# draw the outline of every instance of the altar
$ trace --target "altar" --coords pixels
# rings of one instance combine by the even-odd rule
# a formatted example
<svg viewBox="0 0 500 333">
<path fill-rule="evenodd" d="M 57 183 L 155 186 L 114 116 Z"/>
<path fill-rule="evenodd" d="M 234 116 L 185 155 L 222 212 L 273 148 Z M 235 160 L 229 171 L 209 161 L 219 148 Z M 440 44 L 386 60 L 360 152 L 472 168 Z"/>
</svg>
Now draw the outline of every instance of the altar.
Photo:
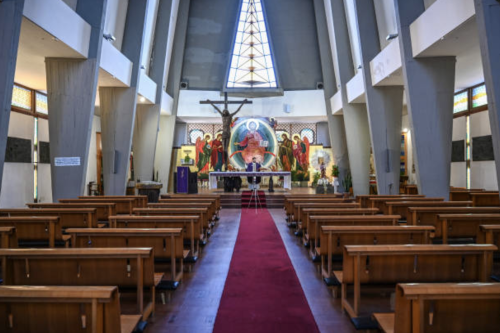
<svg viewBox="0 0 500 333">
<path fill-rule="evenodd" d="M 267 171 L 253 172 L 241 171 L 219 172 L 215 171 L 209 173 L 209 185 L 210 189 L 217 189 L 217 177 L 246 177 L 250 176 L 260 177 L 264 177 L 268 176 L 269 177 L 273 176 L 284 177 L 284 181 L 283 188 L 291 190 L 291 172 L 287 171 Z"/>
</svg>

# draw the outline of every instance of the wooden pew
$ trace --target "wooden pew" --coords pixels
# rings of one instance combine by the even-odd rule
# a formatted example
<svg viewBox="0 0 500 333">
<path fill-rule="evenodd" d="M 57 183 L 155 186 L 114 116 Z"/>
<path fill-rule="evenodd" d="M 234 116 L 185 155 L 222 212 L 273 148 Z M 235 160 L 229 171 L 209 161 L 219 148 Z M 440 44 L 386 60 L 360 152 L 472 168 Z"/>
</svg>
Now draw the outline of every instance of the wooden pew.
<svg viewBox="0 0 500 333">
<path fill-rule="evenodd" d="M 295 202 L 291 202 L 291 208 L 293 219 L 293 221 L 298 223 L 302 221 L 302 217 L 301 213 L 303 208 L 345 208 L 360 208 L 359 204 L 356 203 L 339 201 L 337 199 L 333 199 L 337 201 L 328 201 L 330 200 L 322 201 L 324 200 L 318 201 L 310 200 L 303 202 L 304 201 Z"/>
<path fill-rule="evenodd" d="M 414 195 L 419 194 L 418 191 L 418 187 L 417 185 L 409 184 L 404 186 L 404 193 L 407 195 Z"/>
<path fill-rule="evenodd" d="M 163 199 L 184 199 L 188 198 L 199 199 L 214 199 L 215 197 L 216 203 L 216 207 L 219 212 L 221 209 L 221 198 L 219 194 L 162 194 L 160 199 L 159 202 L 162 202 Z"/>
<path fill-rule="evenodd" d="M 447 201 L 392 201 L 390 202 L 385 202 L 382 209 L 383 209 L 382 214 L 395 215 L 401 215 L 403 220 L 407 220 L 408 211 L 408 207 L 472 207 L 472 201 L 453 201 L 455 202 Z"/>
<path fill-rule="evenodd" d="M 102 195 L 98 196 L 79 196 L 79 199 L 100 199 L 104 200 L 111 199 L 120 199 L 127 198 L 125 199 L 133 198 L 135 201 L 134 207 L 137 208 L 146 208 L 148 203 L 148 199 L 147 195 L 127 195 L 123 196 L 117 195 Z"/>
<path fill-rule="evenodd" d="M 497 246 L 486 244 L 458 245 L 382 245 L 344 246 L 343 268 L 341 272 L 334 271 L 334 275 L 342 285 L 342 306 L 351 317 L 356 317 L 360 314 L 361 290 L 361 284 L 388 284 L 430 282 L 486 282 L 491 274 L 492 266 L 492 253 L 497 250 Z M 349 285 L 354 285 L 353 306 L 347 298 L 347 289 Z"/>
<path fill-rule="evenodd" d="M 436 237 L 442 237 L 443 244 L 447 244 L 449 238 L 469 237 L 473 237 L 477 236 L 479 226 L 483 224 L 495 224 L 500 225 L 500 214 L 439 214 L 437 217 L 440 222 L 439 228 L 436 228 Z"/>
<path fill-rule="evenodd" d="M 408 199 L 406 198 L 389 198 L 391 199 L 384 198 L 380 198 L 374 197 L 376 198 L 369 198 L 369 208 L 377 208 L 382 212 L 383 212 L 385 208 L 384 206 L 386 202 L 395 202 L 408 201 Z M 410 199 L 413 201 L 426 202 L 444 201 L 444 198 L 433 198 L 423 197 L 419 197 L 418 198 L 414 198 Z"/>
<path fill-rule="evenodd" d="M 152 248 L 65 248 L 63 249 L 0 249 L 0 257 L 2 261 L 2 272 L 5 285 L 30 285 L 37 286 L 54 285 L 77 286 L 117 286 L 121 288 L 137 288 L 137 313 L 142 314 L 145 321 L 154 310 L 155 289 L 164 275 L 154 272 L 154 256 Z M 151 301 L 144 306 L 144 288 L 151 289 Z"/>
<path fill-rule="evenodd" d="M 189 243 L 189 247 L 190 253 L 188 254 L 190 261 L 196 261 L 199 254 L 200 244 L 202 237 L 201 229 L 200 225 L 201 221 L 199 215 L 187 215 L 151 216 L 127 215 L 110 216 L 110 227 L 113 228 L 183 228 L 183 239 Z"/>
<path fill-rule="evenodd" d="M 351 203 L 352 201 L 351 199 L 343 200 L 345 199 L 340 199 L 336 197 L 329 198 L 327 197 L 321 197 L 317 198 L 290 198 L 285 201 L 285 211 L 289 222 L 290 221 L 293 214 L 293 204 L 298 202 L 299 203 L 314 203 L 312 202 L 321 203 L 329 202 L 332 203 Z"/>
<path fill-rule="evenodd" d="M 496 224 L 492 225 L 486 224 L 484 224 L 479 226 L 478 232 L 476 238 L 476 242 L 480 244 L 493 244 L 498 246 L 500 243 L 500 225 Z"/>
<path fill-rule="evenodd" d="M 59 199 L 60 204 L 61 203 L 114 203 L 116 208 L 116 214 L 132 214 L 133 210 L 136 206 L 137 199 L 131 198 L 122 197 L 118 198 L 107 198 L 103 197 L 103 198 L 95 196 L 95 197 L 86 198 L 78 199 Z"/>
<path fill-rule="evenodd" d="M 500 323 L 500 284 L 486 283 L 413 283 L 411 284 L 398 284 L 396 288 L 395 307 L 395 313 L 374 313 L 373 315 L 383 333 L 415 333 L 426 332 L 495 333 L 499 331 Z"/>
<path fill-rule="evenodd" d="M 145 216 L 168 216 L 172 215 L 179 216 L 189 216 L 198 215 L 200 222 L 199 226 L 200 226 L 201 239 L 202 244 L 206 244 L 211 226 L 209 221 L 207 208 L 171 208 L 165 209 L 157 208 L 159 209 L 145 208 L 138 208 L 134 209 L 134 215 Z"/>
<path fill-rule="evenodd" d="M 169 260 L 171 267 L 170 281 L 177 282 L 182 280 L 183 272 L 183 260 L 189 255 L 189 250 L 183 250 L 183 228 L 156 228 L 152 229 L 148 228 L 73 228 L 65 230 L 71 237 L 72 248 L 103 248 L 108 247 L 125 248 L 130 247 L 134 248 L 143 247 L 152 247 L 155 255 L 155 261 L 162 260 L 162 261 Z M 179 271 L 177 271 L 176 264 L 176 260 L 180 260 Z"/>
<path fill-rule="evenodd" d="M 500 197 L 499 192 L 477 192 L 475 193 L 470 193 L 471 200 L 473 201 L 473 206 L 476 207 L 500 206 Z"/>
<path fill-rule="evenodd" d="M 9 217 L 14 217 L 21 216 L 25 217 L 30 216 L 37 216 L 44 217 L 55 216 L 60 218 L 59 223 L 62 229 L 73 227 L 85 227 L 94 228 L 98 226 L 97 223 L 96 208 L 55 208 L 51 209 L 47 208 L 41 209 L 0 209 L 0 216 Z"/>
<path fill-rule="evenodd" d="M 115 333 L 132 333 L 141 318 L 141 315 L 121 315 L 118 288 L 111 286 L 86 287 L 64 286 L 0 286 L 0 331 L 12 333 L 66 333 L 70 332 Z"/>
<path fill-rule="evenodd" d="M 303 217 L 304 222 L 299 224 L 299 229 L 306 231 L 311 225 L 310 217 L 313 216 L 340 215 L 375 215 L 378 211 L 378 209 L 364 208 L 341 208 L 331 207 L 325 208 L 321 207 L 317 208 L 301 207 L 302 212 L 300 213 Z"/>
<path fill-rule="evenodd" d="M 304 244 L 310 246 L 310 253 L 313 258 L 315 257 L 315 249 L 320 246 L 320 237 L 321 227 L 326 225 L 331 226 L 381 226 L 385 225 L 394 226 L 398 225 L 398 221 L 401 217 L 397 215 L 340 215 L 334 216 L 330 215 L 318 216 L 311 215 L 310 220 L 311 224 L 306 233 L 304 233 L 303 240 Z"/>
<path fill-rule="evenodd" d="M 452 201 L 472 201 L 469 193 L 484 192 L 484 189 L 469 189 L 471 190 L 463 189 L 458 189 L 454 188 L 450 190 L 450 195 L 449 200 Z"/>
<path fill-rule="evenodd" d="M 16 228 L 12 226 L 8 226 L 6 227 L 0 227 L 0 248 L 16 248 L 18 247 L 18 243 L 16 231 Z"/>
<path fill-rule="evenodd" d="M 440 214 L 500 214 L 500 207 L 408 207 L 408 211 L 407 222 L 408 225 L 431 225 L 437 228 L 439 223 L 437 216 Z"/>
<path fill-rule="evenodd" d="M 214 203 L 206 202 L 198 202 L 190 201 L 188 202 L 170 202 L 152 203 L 148 204 L 148 208 L 159 209 L 182 208 L 207 208 L 207 216 L 210 222 L 214 222 L 217 215 L 215 206 L 216 207 Z"/>
<path fill-rule="evenodd" d="M 93 203 L 87 202 L 89 203 L 30 203 L 26 204 L 27 207 L 32 209 L 39 208 L 47 208 L 51 209 L 66 208 L 95 208 L 96 212 L 97 220 L 100 221 L 108 221 L 108 217 L 116 214 L 116 208 L 114 203 L 110 203 L 98 202 Z"/>
<path fill-rule="evenodd" d="M 356 198 L 356 202 L 360 204 L 362 209 L 363 208 L 369 208 L 369 203 L 370 205 L 369 199 L 372 198 L 391 198 L 400 199 L 406 198 L 409 200 L 416 197 L 425 197 L 425 195 L 404 195 L 398 194 L 400 195 L 357 195 Z"/>
<path fill-rule="evenodd" d="M 40 244 L 54 248 L 57 240 L 65 243 L 66 240 L 63 236 L 61 227 L 59 222 L 60 218 L 57 216 L 17 216 L 15 217 L 0 217 L 0 227 L 16 227 L 16 237 L 18 241 L 26 243 L 32 247 L 36 246 L 38 242 L 42 242 Z"/>
<path fill-rule="evenodd" d="M 322 273 L 325 278 L 329 278 L 333 275 L 332 264 L 332 259 L 334 255 L 342 255 L 344 246 L 349 245 L 379 245 L 402 244 L 429 244 L 433 235 L 435 228 L 430 226 L 322 226 L 321 231 L 320 242 L 321 246 L 315 249 L 317 255 L 321 257 L 321 261 Z"/>
</svg>

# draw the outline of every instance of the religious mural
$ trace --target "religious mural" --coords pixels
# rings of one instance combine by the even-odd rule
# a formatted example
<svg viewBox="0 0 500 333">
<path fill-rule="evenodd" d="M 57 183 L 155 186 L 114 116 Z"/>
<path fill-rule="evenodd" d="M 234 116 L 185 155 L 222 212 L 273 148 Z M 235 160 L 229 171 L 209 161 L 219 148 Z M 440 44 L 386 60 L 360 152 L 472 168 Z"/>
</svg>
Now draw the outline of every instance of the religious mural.
<svg viewBox="0 0 500 333">
<path fill-rule="evenodd" d="M 262 164 L 262 168 L 275 169 L 275 164 L 278 148 L 278 142 L 270 119 L 266 118 L 237 118 L 232 124 L 231 136 L 229 148 L 229 157 L 231 165 L 237 169 L 245 169 L 247 164 L 251 162 L 253 157 L 256 157 L 258 162 Z"/>
</svg>

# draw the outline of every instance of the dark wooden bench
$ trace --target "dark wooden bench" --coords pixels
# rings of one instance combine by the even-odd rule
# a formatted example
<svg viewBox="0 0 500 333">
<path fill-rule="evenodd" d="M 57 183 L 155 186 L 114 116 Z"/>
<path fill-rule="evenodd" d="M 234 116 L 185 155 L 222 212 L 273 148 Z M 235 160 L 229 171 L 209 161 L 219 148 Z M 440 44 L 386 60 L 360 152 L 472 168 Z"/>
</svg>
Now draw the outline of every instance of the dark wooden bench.
<svg viewBox="0 0 500 333">
<path fill-rule="evenodd" d="M 310 216 L 345 215 L 375 215 L 378 211 L 378 209 L 364 208 L 324 208 L 318 207 L 320 208 L 314 208 L 302 207 L 301 216 L 302 214 L 304 222 L 299 224 L 299 229 L 303 229 L 303 231 L 307 231 L 307 230 L 311 225 Z"/>
<path fill-rule="evenodd" d="M 59 223 L 62 229 L 74 227 L 85 227 L 94 228 L 98 227 L 98 223 L 95 208 L 56 208 L 52 209 L 44 208 L 42 209 L 0 209 L 0 216 L 7 217 L 31 217 L 35 216 L 44 217 L 55 216 L 60 218 Z"/>
<path fill-rule="evenodd" d="M 163 201 L 160 203 L 150 203 L 147 208 L 160 209 L 183 208 L 207 208 L 207 216 L 210 222 L 215 222 L 217 215 L 215 203 L 205 202 L 192 201 L 184 202 L 167 202 Z"/>
<path fill-rule="evenodd" d="M 470 193 L 484 192 L 484 189 L 469 189 L 471 190 L 463 189 L 451 189 L 450 191 L 450 195 L 449 200 L 452 201 L 472 201 L 470 195 Z"/>
<path fill-rule="evenodd" d="M 321 203 L 350 203 L 354 200 L 348 199 L 344 200 L 344 199 L 336 197 L 328 197 L 318 196 L 320 197 L 302 198 L 290 198 L 286 200 L 284 204 L 285 206 L 285 210 L 287 217 L 290 221 L 293 214 L 294 214 L 293 207 L 294 203 L 314 203 L 312 202 Z"/>
<path fill-rule="evenodd" d="M 453 201 L 455 202 L 447 201 L 390 201 L 385 203 L 382 208 L 383 209 L 382 214 L 395 215 L 393 214 L 400 215 L 404 221 L 407 219 L 408 211 L 408 207 L 472 207 L 472 201 Z"/>
<path fill-rule="evenodd" d="M 99 196 L 79 196 L 79 199 L 100 199 L 104 200 L 113 199 L 124 199 L 122 198 L 128 199 L 132 198 L 135 200 L 134 207 L 139 208 L 146 208 L 148 203 L 148 199 L 147 195 L 127 195 L 123 196 L 117 195 L 103 195 Z"/>
<path fill-rule="evenodd" d="M 406 198 L 389 198 L 391 199 L 385 198 L 375 197 L 369 199 L 370 205 L 369 203 L 369 208 L 378 208 L 381 212 L 385 211 L 385 203 L 388 202 L 395 202 L 408 201 L 408 199 Z M 417 198 L 412 198 L 411 201 L 428 202 L 444 201 L 444 198 L 439 198 L 419 197 L 415 197 Z"/>
<path fill-rule="evenodd" d="M 320 242 L 321 246 L 315 249 L 317 255 L 321 257 L 322 274 L 326 278 L 332 277 L 332 260 L 334 256 L 343 254 L 344 246 L 349 245 L 379 245 L 402 244 L 429 244 L 433 235 L 435 228 L 430 226 L 322 226 L 321 231 Z"/>
<path fill-rule="evenodd" d="M 407 222 L 408 225 L 431 225 L 437 228 L 440 223 L 438 219 L 438 214 L 500 214 L 500 207 L 408 207 L 408 211 Z"/>
<path fill-rule="evenodd" d="M 11 226 L 4 227 L 0 226 L 0 248 L 17 248 L 18 246 L 18 242 L 17 238 L 16 229 L 15 227 Z"/>
<path fill-rule="evenodd" d="M 302 213 L 302 208 L 360 208 L 359 204 L 351 202 L 334 201 L 330 201 L 326 200 L 327 201 L 317 201 L 295 202 L 291 202 L 292 212 L 292 216 L 290 221 L 293 221 L 297 223 L 303 222 L 302 219 L 303 218 Z"/>
<path fill-rule="evenodd" d="M 404 186 L 404 194 L 409 195 L 414 195 L 418 194 L 418 187 L 417 185 L 409 184 Z"/>
<path fill-rule="evenodd" d="M 499 331 L 500 323 L 500 284 L 484 283 L 415 283 L 410 284 L 398 284 L 396 288 L 395 313 L 374 313 L 373 316 L 378 323 L 382 332 L 389 333 L 436 332 L 487 333 L 495 333 Z"/>
<path fill-rule="evenodd" d="M 119 197 L 121 198 L 107 198 L 95 196 L 95 197 L 84 198 L 80 199 L 59 199 L 59 203 L 111 203 L 115 204 L 116 214 L 132 214 L 133 210 L 137 204 L 137 200 L 133 198 Z"/>
<path fill-rule="evenodd" d="M 315 258 L 315 248 L 320 246 L 320 235 L 322 226 L 381 226 L 385 225 L 394 226 L 398 225 L 398 221 L 401 217 L 397 215 L 388 216 L 390 215 L 342 215 L 332 216 L 334 215 L 317 216 L 311 215 L 310 220 L 311 224 L 306 233 L 304 233 L 303 239 L 304 245 L 310 245 L 310 253 L 313 258 Z"/>
<path fill-rule="evenodd" d="M 18 285 L 51 286 L 59 285 L 70 286 L 117 286 L 121 288 L 135 288 L 137 292 L 137 313 L 142 314 L 145 321 L 154 310 L 155 289 L 163 277 L 163 273 L 154 273 L 154 256 L 152 248 L 65 248 L 61 249 L 0 249 L 0 256 L 2 263 L 2 272 L 5 285 Z M 144 306 L 144 288 L 151 289 L 151 301 Z"/>
<path fill-rule="evenodd" d="M 116 209 L 114 203 L 106 203 L 97 202 L 93 203 L 30 203 L 25 205 L 29 208 L 35 209 L 38 208 L 48 209 L 71 208 L 95 208 L 96 212 L 97 220 L 100 221 L 108 221 L 108 217 L 116 214 Z"/>
<path fill-rule="evenodd" d="M 185 198 L 192 199 L 215 199 L 216 201 L 216 207 L 219 212 L 221 209 L 221 199 L 220 195 L 216 194 L 162 194 L 160 200 L 161 203 L 163 199 L 187 199 Z"/>
<path fill-rule="evenodd" d="M 469 194 L 473 202 L 473 206 L 476 207 L 481 207 L 500 206 L 500 197 L 499 192 L 474 192 L 476 193 L 471 193 Z"/>
<path fill-rule="evenodd" d="M 500 225 L 500 214 L 439 214 L 437 217 L 440 222 L 439 229 L 440 233 L 436 227 L 436 237 L 442 237 L 443 244 L 447 244 L 449 238 L 465 238 L 469 237 L 472 238 L 476 237 L 481 224 L 496 224 Z"/>
<path fill-rule="evenodd" d="M 182 228 L 184 241 L 189 245 L 188 248 L 190 251 L 188 255 L 190 261 L 196 261 L 199 254 L 200 246 L 200 242 L 203 237 L 200 226 L 200 219 L 199 215 L 179 215 L 159 216 L 120 215 L 110 217 L 110 228 Z"/>
<path fill-rule="evenodd" d="M 31 247 L 46 246 L 53 248 L 56 246 L 56 242 L 61 243 L 58 245 L 64 245 L 67 238 L 63 237 L 62 229 L 60 225 L 58 216 L 18 216 L 14 217 L 0 217 L 0 227 L 16 227 L 16 235 L 17 241 L 21 243 L 20 245 L 26 245 Z"/>
<path fill-rule="evenodd" d="M 118 288 L 111 286 L 83 287 L 69 286 L 0 286 L 0 332 L 13 333 L 46 332 L 55 333 L 83 332 L 120 333 L 132 333 L 141 318 L 141 315 L 121 315 Z"/>
<path fill-rule="evenodd" d="M 387 198 L 392 199 L 390 198 L 400 199 L 407 198 L 407 200 L 411 200 L 412 198 L 419 197 L 426 197 L 423 195 L 404 195 L 401 194 L 397 195 L 357 195 L 356 198 L 356 202 L 360 204 L 362 208 L 369 208 L 370 203 L 369 200 L 371 198 Z"/>
<path fill-rule="evenodd" d="M 361 285 L 433 282 L 487 282 L 491 273 L 493 263 L 491 259 L 493 252 L 497 250 L 497 246 L 486 244 L 458 245 L 376 245 L 344 246 L 343 270 L 333 274 L 342 285 L 342 308 L 346 310 L 351 317 L 356 317 L 360 314 L 361 291 Z M 348 288 L 351 284 L 354 288 L 353 306 L 349 301 L 348 296 Z"/>
<path fill-rule="evenodd" d="M 496 224 L 492 225 L 487 224 L 483 224 L 479 226 L 478 231 L 476 238 L 476 242 L 480 244 L 489 244 L 500 245 L 500 225 Z"/>
<path fill-rule="evenodd" d="M 189 250 L 183 250 L 183 228 L 79 228 L 73 228 L 65 230 L 71 237 L 71 243 L 73 248 L 100 248 L 111 247 L 124 248 L 131 247 L 135 248 L 144 247 L 152 247 L 155 255 L 155 261 L 163 261 L 168 260 L 171 269 L 170 274 L 170 281 L 174 282 L 178 282 L 182 280 L 183 272 L 183 261 L 189 254 Z M 180 263 L 178 271 L 176 265 L 176 260 Z"/>
<path fill-rule="evenodd" d="M 179 216 L 189 216 L 198 215 L 200 222 L 200 232 L 202 236 L 201 240 L 203 244 L 206 244 L 211 226 L 208 216 L 208 208 L 167 208 L 163 209 L 159 208 L 138 208 L 134 209 L 134 215 L 147 216 L 168 216 L 172 215 Z"/>
</svg>

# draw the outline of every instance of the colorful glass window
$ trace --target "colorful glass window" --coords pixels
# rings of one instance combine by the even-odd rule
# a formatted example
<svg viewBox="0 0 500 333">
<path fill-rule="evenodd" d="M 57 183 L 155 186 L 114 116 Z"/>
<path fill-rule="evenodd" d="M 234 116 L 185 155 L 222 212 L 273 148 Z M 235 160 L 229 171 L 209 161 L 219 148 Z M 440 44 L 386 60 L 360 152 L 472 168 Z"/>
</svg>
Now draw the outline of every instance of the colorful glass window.
<svg viewBox="0 0 500 333">
<path fill-rule="evenodd" d="M 485 84 L 480 86 L 472 89 L 472 108 L 475 108 L 487 105 L 487 97 L 486 88 Z"/>
<path fill-rule="evenodd" d="M 15 84 L 13 88 L 12 101 L 12 106 L 18 107 L 27 110 L 32 110 L 32 91 L 28 89 L 26 89 L 16 85 Z"/>
<path fill-rule="evenodd" d="M 454 111 L 452 112 L 456 113 L 469 110 L 468 109 L 468 91 L 464 91 L 464 92 L 459 93 L 454 96 Z"/>
<path fill-rule="evenodd" d="M 48 100 L 46 95 L 36 92 L 36 112 L 44 114 L 48 114 Z"/>
<path fill-rule="evenodd" d="M 203 139 L 204 133 L 202 130 L 198 129 L 194 129 L 190 131 L 189 134 L 190 143 L 192 144 L 196 144 L 196 141 L 198 138 Z"/>
<path fill-rule="evenodd" d="M 300 136 L 303 140 L 304 136 L 305 138 L 306 136 L 309 141 L 309 143 L 314 143 L 314 132 L 313 130 L 309 128 L 305 128 L 300 132 Z"/>
</svg>

